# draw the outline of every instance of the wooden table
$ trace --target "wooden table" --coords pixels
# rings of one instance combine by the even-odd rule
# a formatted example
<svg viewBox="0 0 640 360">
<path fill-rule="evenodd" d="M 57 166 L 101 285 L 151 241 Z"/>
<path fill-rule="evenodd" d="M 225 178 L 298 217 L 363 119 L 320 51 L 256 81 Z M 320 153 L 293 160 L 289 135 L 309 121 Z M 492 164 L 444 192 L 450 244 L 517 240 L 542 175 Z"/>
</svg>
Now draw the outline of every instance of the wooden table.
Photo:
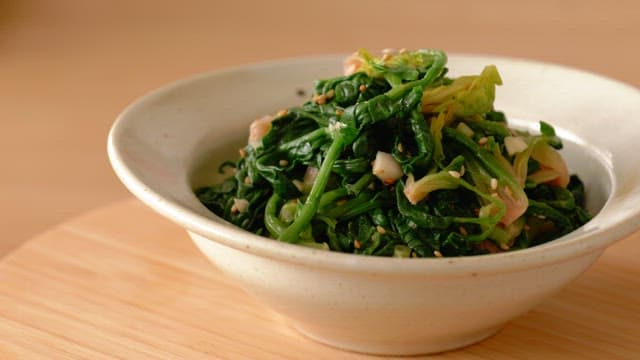
<svg viewBox="0 0 640 360">
<path fill-rule="evenodd" d="M 0 359 L 78 358 L 95 359 L 121 358 L 134 359 L 354 359 L 378 358 L 338 350 L 307 339 L 291 328 L 285 319 L 267 309 L 225 277 L 206 261 L 181 229 L 154 213 L 136 200 L 131 199 L 100 208 L 58 226 L 29 241 L 0 262 Z M 640 231 L 609 248 L 593 267 L 568 287 L 528 313 L 512 322 L 496 335 L 478 344 L 433 357 L 447 359 L 489 358 L 494 359 L 638 359 L 640 351 Z"/>
</svg>

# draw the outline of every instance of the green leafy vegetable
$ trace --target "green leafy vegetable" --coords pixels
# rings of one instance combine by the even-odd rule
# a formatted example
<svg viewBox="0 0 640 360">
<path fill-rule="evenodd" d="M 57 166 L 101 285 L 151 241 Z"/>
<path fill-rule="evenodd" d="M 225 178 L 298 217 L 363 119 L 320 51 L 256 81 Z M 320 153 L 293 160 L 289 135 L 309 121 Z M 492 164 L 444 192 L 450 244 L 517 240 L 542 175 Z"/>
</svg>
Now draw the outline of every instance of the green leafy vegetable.
<svg viewBox="0 0 640 360">
<path fill-rule="evenodd" d="M 585 210 L 585 188 L 579 177 L 568 174 L 566 165 L 557 151 L 563 146 L 551 124 L 541 121 L 539 135 L 508 129 L 506 116 L 493 108 L 496 87 L 502 80 L 495 66 L 488 64 L 480 74 L 447 78 L 447 55 L 438 49 L 392 52 L 378 58 L 363 49 L 349 59 L 352 74 L 316 81 L 312 99 L 303 104 L 257 120 L 251 126 L 249 142 L 238 161 L 225 161 L 219 171 L 233 169 L 234 175 L 220 183 L 194 190 L 200 201 L 217 215 L 244 229 L 282 241 L 316 248 L 364 255 L 406 257 L 460 256 L 525 248 L 549 241 L 576 229 L 589 220 L 591 215 Z"/>
</svg>

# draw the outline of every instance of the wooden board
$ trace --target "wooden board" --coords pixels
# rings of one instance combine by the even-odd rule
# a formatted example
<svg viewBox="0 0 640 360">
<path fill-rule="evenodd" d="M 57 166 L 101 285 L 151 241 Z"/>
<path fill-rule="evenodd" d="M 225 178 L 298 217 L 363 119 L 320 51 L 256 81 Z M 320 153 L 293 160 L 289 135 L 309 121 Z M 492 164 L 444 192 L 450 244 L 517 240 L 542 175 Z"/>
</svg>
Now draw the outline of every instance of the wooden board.
<svg viewBox="0 0 640 360">
<path fill-rule="evenodd" d="M 80 359 L 200 359 L 211 358 L 234 359 L 355 359 L 378 358 L 339 350 L 309 340 L 292 329 L 285 319 L 264 307 L 216 270 L 197 250 L 182 230 L 134 200 L 126 200 L 91 212 L 61 225 L 29 241 L 0 262 L 0 359 Z M 564 290 L 525 315 L 512 322 L 496 335 L 478 344 L 434 357 L 448 359 L 527 359 L 638 359 L 640 353 L 640 231 L 612 246 L 590 270 Z"/>
</svg>

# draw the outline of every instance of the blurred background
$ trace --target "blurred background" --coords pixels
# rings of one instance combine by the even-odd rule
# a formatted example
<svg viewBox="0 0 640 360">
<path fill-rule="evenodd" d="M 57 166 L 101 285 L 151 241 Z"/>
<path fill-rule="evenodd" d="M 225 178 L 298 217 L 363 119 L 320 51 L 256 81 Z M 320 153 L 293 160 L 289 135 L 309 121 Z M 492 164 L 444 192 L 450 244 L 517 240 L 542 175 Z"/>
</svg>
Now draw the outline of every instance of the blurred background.
<svg viewBox="0 0 640 360">
<path fill-rule="evenodd" d="M 640 86 L 640 1 L 565 1 L 543 0 L 522 2 L 490 0 L 480 1 L 357 1 L 335 0 L 313 1 L 211 1 L 117 0 L 108 1 L 74 0 L 0 0 L 0 257 L 27 239 L 68 218 L 101 205 L 130 196 L 112 173 L 106 155 L 106 139 L 109 127 L 120 111 L 139 96 L 161 85 L 192 74 L 249 63 L 280 58 L 330 53 L 348 53 L 360 47 L 371 49 L 435 47 L 450 52 L 478 53 L 537 59 L 580 68 L 620 80 L 636 87 Z"/>
</svg>

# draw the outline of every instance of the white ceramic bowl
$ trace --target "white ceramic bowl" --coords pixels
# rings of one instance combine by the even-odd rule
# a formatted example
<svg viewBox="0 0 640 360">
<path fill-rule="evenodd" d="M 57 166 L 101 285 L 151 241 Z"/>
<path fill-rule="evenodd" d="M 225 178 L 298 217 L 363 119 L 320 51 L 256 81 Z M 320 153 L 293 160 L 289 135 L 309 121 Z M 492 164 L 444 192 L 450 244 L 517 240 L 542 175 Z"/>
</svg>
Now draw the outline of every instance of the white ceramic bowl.
<svg viewBox="0 0 640 360">
<path fill-rule="evenodd" d="M 572 172 L 577 172 L 586 183 L 588 207 L 598 214 L 582 228 L 550 243 L 520 251 L 470 257 L 422 259 L 379 258 L 329 252 L 283 243 L 248 233 L 227 223 L 208 211 L 193 194 L 193 187 L 211 181 L 206 171 L 217 160 L 237 157 L 237 149 L 246 141 L 248 124 L 256 117 L 304 102 L 297 89 L 311 90 L 312 80 L 338 75 L 342 57 L 332 56 L 280 61 L 205 74 L 171 84 L 136 101 L 119 116 L 111 131 L 107 150 L 116 173 L 131 192 L 153 209 L 184 227 L 203 254 L 247 291 L 290 320 L 293 326 L 314 339 L 342 348 L 375 354 L 411 354 L 437 352 L 470 344 L 493 334 L 507 321 L 521 315 L 580 275 L 610 244 L 640 227 L 640 157 L 636 145 L 640 135 L 640 90 L 593 74 L 555 65 L 511 59 L 473 56 L 450 56 L 449 67 L 452 75 L 477 74 L 485 64 L 497 64 L 505 84 L 498 89 L 496 108 L 504 110 L 514 125 L 536 129 L 538 119 L 552 123 L 565 141 L 564 154 Z"/>
</svg>

